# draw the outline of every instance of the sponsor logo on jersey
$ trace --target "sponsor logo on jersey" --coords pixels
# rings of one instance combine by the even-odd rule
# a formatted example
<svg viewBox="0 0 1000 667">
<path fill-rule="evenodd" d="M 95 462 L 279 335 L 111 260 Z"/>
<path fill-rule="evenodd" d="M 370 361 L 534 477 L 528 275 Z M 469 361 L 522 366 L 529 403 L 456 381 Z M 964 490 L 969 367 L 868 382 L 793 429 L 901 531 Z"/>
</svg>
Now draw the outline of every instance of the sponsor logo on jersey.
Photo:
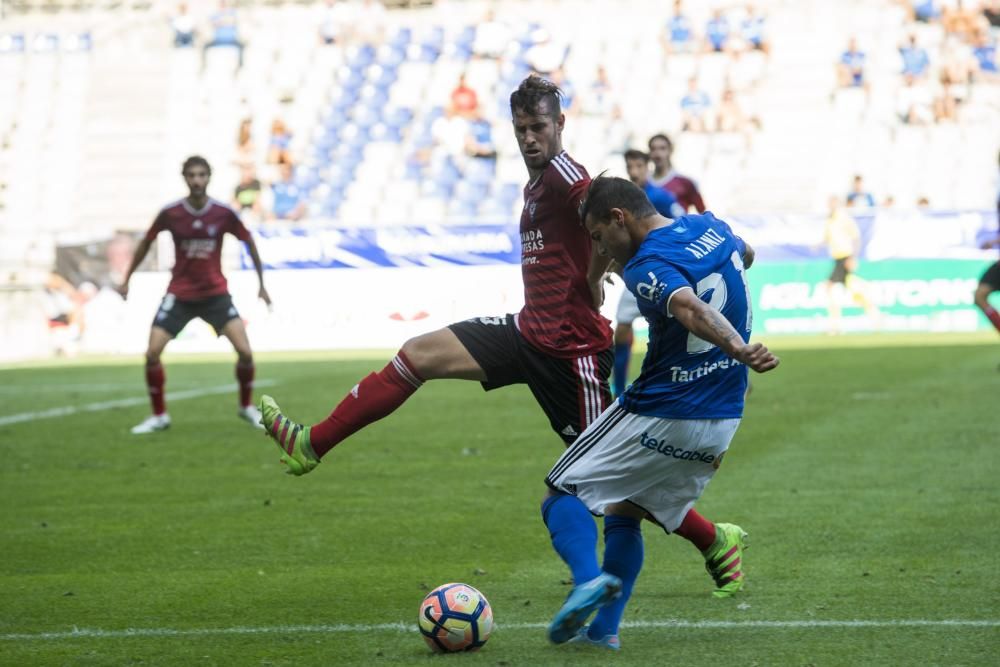
<svg viewBox="0 0 1000 667">
<path fill-rule="evenodd" d="M 525 203 L 525 208 L 528 212 L 530 222 L 533 224 L 535 223 L 535 213 L 537 206 L 537 202 L 532 201 Z"/>
<path fill-rule="evenodd" d="M 665 283 L 660 282 L 653 272 L 647 272 L 650 279 L 650 283 L 641 282 L 637 284 L 636 289 L 637 295 L 651 302 L 655 303 L 658 301 L 666 287 Z"/>
<path fill-rule="evenodd" d="M 687 450 L 667 444 L 664 439 L 657 439 L 649 436 L 645 431 L 640 437 L 640 445 L 652 451 L 655 451 L 665 456 L 681 460 L 714 464 L 718 458 L 714 455 L 693 450 Z"/>
</svg>

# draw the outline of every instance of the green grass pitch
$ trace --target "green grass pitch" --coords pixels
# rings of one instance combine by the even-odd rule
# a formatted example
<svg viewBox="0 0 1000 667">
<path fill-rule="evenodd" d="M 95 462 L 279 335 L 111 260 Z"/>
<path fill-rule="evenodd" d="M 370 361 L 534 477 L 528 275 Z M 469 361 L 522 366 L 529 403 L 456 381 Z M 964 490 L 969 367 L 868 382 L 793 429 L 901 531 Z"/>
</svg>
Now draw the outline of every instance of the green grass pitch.
<svg viewBox="0 0 1000 667">
<path fill-rule="evenodd" d="M 235 416 L 235 393 L 224 389 L 171 402 L 171 430 L 135 438 L 127 430 L 147 414 L 139 359 L 6 366 L 0 373 L 0 665 L 603 665 L 993 665 L 1000 645 L 1000 584 L 995 572 L 1000 551 L 1000 434 L 998 418 L 1000 342 L 983 337 L 846 337 L 769 340 L 784 362 L 776 372 L 756 377 L 742 428 L 698 508 L 712 520 L 740 523 L 750 534 L 746 591 L 733 600 L 715 600 L 699 554 L 685 541 L 645 526 L 646 564 L 628 611 L 620 653 L 546 644 L 544 627 L 568 591 L 568 574 L 552 550 L 538 511 L 545 474 L 562 447 L 524 387 L 484 394 L 474 382 L 440 381 L 425 385 L 400 411 L 338 447 L 315 472 L 301 479 L 283 475 L 275 446 Z M 388 356 L 314 355 L 259 355 L 258 377 L 292 417 L 320 419 L 363 374 L 381 367 Z M 482 590 L 491 601 L 499 628 L 479 654 L 434 657 L 415 630 L 417 607 L 426 590 L 448 581 L 465 581 Z M 168 391 L 197 393 L 234 382 L 230 358 L 167 355 Z"/>
</svg>

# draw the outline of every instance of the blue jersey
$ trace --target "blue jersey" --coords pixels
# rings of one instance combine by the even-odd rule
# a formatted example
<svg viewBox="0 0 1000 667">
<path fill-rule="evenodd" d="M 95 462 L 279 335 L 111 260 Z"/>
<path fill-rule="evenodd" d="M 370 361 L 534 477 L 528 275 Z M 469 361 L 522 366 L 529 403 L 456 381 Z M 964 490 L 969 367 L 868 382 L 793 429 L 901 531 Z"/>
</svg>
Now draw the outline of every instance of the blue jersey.
<svg viewBox="0 0 1000 667">
<path fill-rule="evenodd" d="M 658 213 L 666 217 L 672 218 L 676 218 L 684 214 L 685 212 L 678 202 L 674 194 L 664 188 L 658 187 L 647 181 L 643 187 L 644 191 Z"/>
<path fill-rule="evenodd" d="M 673 224 L 652 231 L 624 268 L 623 275 L 627 288 L 636 295 L 640 311 L 649 321 L 649 346 L 639 378 L 625 391 L 620 400 L 626 410 L 637 414 L 677 419 L 709 419 L 738 418 L 742 416 L 748 377 L 746 366 L 730 357 L 717 347 L 695 336 L 668 314 L 669 298 L 680 289 L 690 288 L 703 300 L 723 314 L 745 341 L 749 340 L 752 322 L 750 299 L 742 259 L 747 245 L 725 224 L 710 213 L 681 216 Z"/>
</svg>

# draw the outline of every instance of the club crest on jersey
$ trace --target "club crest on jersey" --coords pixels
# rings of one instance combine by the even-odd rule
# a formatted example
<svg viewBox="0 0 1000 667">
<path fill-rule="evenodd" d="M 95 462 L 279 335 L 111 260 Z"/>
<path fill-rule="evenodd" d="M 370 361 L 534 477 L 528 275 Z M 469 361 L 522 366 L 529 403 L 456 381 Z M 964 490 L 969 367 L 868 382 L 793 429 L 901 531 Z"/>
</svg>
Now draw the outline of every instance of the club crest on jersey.
<svg viewBox="0 0 1000 667">
<path fill-rule="evenodd" d="M 637 284 L 636 289 L 637 294 L 653 303 L 657 302 L 666 287 L 665 283 L 659 281 L 653 272 L 648 272 L 650 283 L 641 282 Z"/>
<path fill-rule="evenodd" d="M 530 222 L 534 225 L 535 219 L 535 214 L 537 203 L 533 201 L 525 203 L 525 208 L 528 212 Z"/>
<path fill-rule="evenodd" d="M 217 225 L 208 225 L 207 228 L 207 232 L 209 236 L 215 236 L 216 234 L 217 229 Z"/>
</svg>

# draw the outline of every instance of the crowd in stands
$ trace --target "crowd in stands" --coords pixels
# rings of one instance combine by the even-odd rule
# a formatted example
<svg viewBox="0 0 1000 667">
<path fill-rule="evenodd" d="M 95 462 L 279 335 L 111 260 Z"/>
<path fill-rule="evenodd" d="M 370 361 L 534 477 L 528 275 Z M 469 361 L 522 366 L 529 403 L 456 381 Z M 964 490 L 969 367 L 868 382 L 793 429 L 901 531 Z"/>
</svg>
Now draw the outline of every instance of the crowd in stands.
<svg viewBox="0 0 1000 667">
<path fill-rule="evenodd" d="M 238 99 L 253 87 L 256 99 L 226 118 L 236 143 L 227 138 L 213 185 L 252 221 L 306 223 L 313 220 L 363 224 L 400 224 L 408 217 L 390 204 L 388 193 L 412 203 L 420 222 L 509 221 L 517 218 L 524 172 L 509 136 L 508 94 L 524 76 L 535 71 L 561 86 L 567 122 L 566 148 L 593 172 L 621 164 L 621 154 L 664 130 L 677 142 L 684 167 L 710 182 L 723 175 L 730 186 L 759 166 L 750 163 L 765 146 L 774 156 L 762 161 L 765 168 L 781 167 L 782 119 L 775 119 L 774 89 L 787 93 L 790 83 L 773 84 L 789 66 L 788 5 L 759 0 L 759 5 L 672 0 L 660 9 L 655 25 L 637 26 L 624 44 L 604 36 L 595 44 L 580 39 L 585 26 L 559 24 L 553 18 L 579 5 L 556 0 L 533 21 L 527 8 L 494 1 L 476 5 L 443 2 L 421 15 L 387 11 L 379 0 L 327 0 L 283 5 L 281 9 L 226 0 L 168 3 L 168 15 L 150 16 L 176 60 L 200 64 L 194 86 L 214 87 L 220 73 L 232 80 Z M 936 128 L 960 125 L 985 90 L 1000 87 L 996 55 L 1000 0 L 880 0 L 862 8 L 890 27 L 883 32 L 838 10 L 841 19 L 824 38 L 807 85 L 831 116 L 840 113 L 842 98 L 860 101 L 872 126 Z M 859 163 L 837 173 L 864 172 L 884 195 L 876 204 L 892 201 L 891 189 L 876 169 Z M 268 20 L 293 13 L 309 18 L 267 43 L 275 29 Z M 15 34 L 0 37 L 0 48 L 40 49 Z M 203 92 L 188 98 L 205 105 L 213 104 Z M 799 39 L 795 57 L 812 56 Z M 836 190 L 838 174 L 826 177 L 826 187 Z M 318 101 L 312 106 L 298 104 L 307 95 Z M 299 35 L 302 43 L 288 44 L 288 35 Z M 871 110 L 890 98 L 888 109 Z M 285 52 L 304 54 L 297 61 Z"/>
<path fill-rule="evenodd" d="M 927 125 L 959 121 L 962 105 L 969 99 L 977 86 L 1000 84 L 996 49 L 997 33 L 1000 28 L 1000 2 L 993 0 L 978 2 L 955 0 L 895 0 L 906 11 L 905 38 L 898 47 L 899 65 L 899 79 L 895 97 L 895 111 L 898 122 L 905 125 Z M 871 93 L 866 50 L 851 36 L 836 65 L 837 85 L 842 90 L 862 89 L 867 100 Z"/>
</svg>

